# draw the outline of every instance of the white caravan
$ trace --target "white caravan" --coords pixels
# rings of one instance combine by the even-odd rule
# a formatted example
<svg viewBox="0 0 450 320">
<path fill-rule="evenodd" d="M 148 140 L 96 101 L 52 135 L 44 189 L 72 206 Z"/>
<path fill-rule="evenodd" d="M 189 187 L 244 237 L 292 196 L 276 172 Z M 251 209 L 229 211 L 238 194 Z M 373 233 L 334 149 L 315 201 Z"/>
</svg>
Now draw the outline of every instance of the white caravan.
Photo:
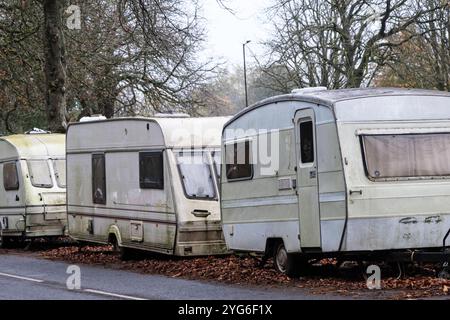
<svg viewBox="0 0 450 320">
<path fill-rule="evenodd" d="M 108 120 L 97 120 L 71 124 L 68 129 L 67 137 L 68 223 L 69 235 L 80 242 L 113 243 L 123 256 L 132 248 L 179 256 L 189 256 L 223 254 L 227 252 L 221 227 L 218 185 L 218 165 L 220 161 L 220 142 L 223 125 L 230 118 L 220 117 L 214 118 L 156 117 L 152 118 L 120 118 Z"/>
<path fill-rule="evenodd" d="M 64 235 L 66 223 L 65 138 L 64 134 L 26 134 L 0 137 L 0 170 L 2 185 L 0 189 L 0 244 L 5 245 L 10 241 L 28 238 L 60 236 Z"/>
<path fill-rule="evenodd" d="M 295 90 L 290 94 L 270 98 L 244 110 L 232 118 L 224 127 L 222 146 L 223 161 L 227 162 L 222 166 L 221 205 L 224 236 L 229 250 L 266 253 L 266 257 L 273 256 L 275 265 L 281 272 L 292 274 L 298 271 L 297 262 L 316 257 L 365 256 L 412 260 L 431 259 L 435 249 L 434 259 L 438 260 L 450 227 L 450 93 L 435 91 L 374 88 L 327 91 L 325 87 Z"/>
</svg>

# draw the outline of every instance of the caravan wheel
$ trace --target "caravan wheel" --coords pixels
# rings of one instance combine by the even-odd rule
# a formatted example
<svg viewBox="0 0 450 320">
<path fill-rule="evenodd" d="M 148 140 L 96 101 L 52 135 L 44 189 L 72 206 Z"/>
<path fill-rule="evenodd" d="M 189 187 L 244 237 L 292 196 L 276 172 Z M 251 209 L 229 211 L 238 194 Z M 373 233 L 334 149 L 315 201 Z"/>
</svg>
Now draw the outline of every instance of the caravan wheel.
<svg viewBox="0 0 450 320">
<path fill-rule="evenodd" d="M 116 241 L 114 242 L 113 243 L 113 249 L 114 253 L 118 254 L 120 260 L 125 261 L 129 260 L 131 259 L 131 255 L 130 250 L 132 250 L 121 246 L 117 244 L 117 241 Z"/>
<path fill-rule="evenodd" d="M 274 264 L 276 269 L 281 273 L 286 275 L 290 277 L 297 277 L 299 272 L 298 267 L 299 267 L 297 262 L 298 260 L 298 256 L 293 254 L 289 254 L 285 248 L 284 244 L 280 243 L 275 251 L 274 258 Z"/>
<path fill-rule="evenodd" d="M 0 236 L 0 248 L 9 248 L 9 246 L 11 242 L 11 240 L 9 238 Z"/>
</svg>

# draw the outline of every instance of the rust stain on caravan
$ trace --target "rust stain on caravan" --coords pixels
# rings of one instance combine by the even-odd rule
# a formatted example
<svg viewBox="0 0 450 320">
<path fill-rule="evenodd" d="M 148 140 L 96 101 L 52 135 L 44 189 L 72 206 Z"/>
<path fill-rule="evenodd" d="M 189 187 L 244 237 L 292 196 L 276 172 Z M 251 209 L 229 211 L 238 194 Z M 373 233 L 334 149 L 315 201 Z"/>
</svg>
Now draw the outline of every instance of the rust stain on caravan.
<svg viewBox="0 0 450 320">
<path fill-rule="evenodd" d="M 399 221 L 399 223 L 406 224 L 417 224 L 418 222 L 416 218 L 414 217 L 406 217 L 408 218 L 404 218 Z"/>
<path fill-rule="evenodd" d="M 424 222 L 427 223 L 433 223 L 437 224 L 442 222 L 443 221 L 441 217 L 442 216 L 436 215 L 438 216 L 431 216 L 426 218 Z"/>
</svg>

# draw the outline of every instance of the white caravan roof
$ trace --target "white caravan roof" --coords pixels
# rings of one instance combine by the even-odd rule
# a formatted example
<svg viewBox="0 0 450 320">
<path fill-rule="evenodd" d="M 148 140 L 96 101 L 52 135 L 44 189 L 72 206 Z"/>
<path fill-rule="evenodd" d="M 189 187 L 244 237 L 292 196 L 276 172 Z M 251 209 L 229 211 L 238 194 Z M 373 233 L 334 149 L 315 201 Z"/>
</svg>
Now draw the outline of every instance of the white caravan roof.
<svg viewBox="0 0 450 320">
<path fill-rule="evenodd" d="M 219 147 L 221 143 L 221 134 L 224 125 L 231 117 L 178 118 L 145 118 L 137 117 L 135 118 L 115 118 L 113 119 L 70 124 L 68 129 L 67 148 L 67 152 L 88 151 L 98 151 L 104 149 L 114 149 L 155 147 L 168 148 Z"/>
<path fill-rule="evenodd" d="M 280 95 L 263 100 L 249 107 L 244 109 L 233 117 L 225 126 L 225 127 L 252 111 L 269 105 L 287 101 L 296 101 L 325 106 L 333 110 L 337 121 L 398 120 L 450 119 L 450 93 L 445 91 L 414 89 L 392 88 L 365 88 L 351 89 L 329 90 L 317 88 L 314 90 L 295 90 L 290 94 Z M 277 112 L 282 112 L 281 107 Z"/>
<path fill-rule="evenodd" d="M 20 135 L 13 135 L 0 137 L 0 148 L 1 159 L 5 159 L 20 158 L 24 159 L 39 158 L 65 158 L 65 134 L 22 134 Z"/>
</svg>

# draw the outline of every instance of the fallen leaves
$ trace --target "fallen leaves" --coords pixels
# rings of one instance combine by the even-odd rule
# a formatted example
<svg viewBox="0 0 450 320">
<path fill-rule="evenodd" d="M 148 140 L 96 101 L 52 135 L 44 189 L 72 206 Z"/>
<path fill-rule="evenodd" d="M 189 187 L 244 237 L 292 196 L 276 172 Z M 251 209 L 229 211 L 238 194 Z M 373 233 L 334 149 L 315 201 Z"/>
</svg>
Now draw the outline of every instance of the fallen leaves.
<svg viewBox="0 0 450 320">
<path fill-rule="evenodd" d="M 120 261 L 119 257 L 112 250 L 112 246 L 86 246 L 80 250 L 77 246 L 70 245 L 47 249 L 39 248 L 39 255 L 49 259 L 67 261 L 73 263 L 100 265 L 149 274 L 157 274 L 177 278 L 214 281 L 230 284 L 262 286 L 271 286 L 296 288 L 302 290 L 308 290 L 316 294 L 328 294 L 361 297 L 399 299 L 409 299 L 444 296 L 449 294 L 450 281 L 436 278 L 434 267 L 430 266 L 415 267 L 410 276 L 400 279 L 395 278 L 395 271 L 387 269 L 382 271 L 381 290 L 369 290 L 360 269 L 354 264 L 349 263 L 350 266 L 338 268 L 336 260 L 332 259 L 325 259 L 317 262 L 298 279 L 292 279 L 276 272 L 270 263 L 266 263 L 263 267 L 259 266 L 259 260 L 248 255 L 236 256 L 238 255 L 188 258 L 181 258 L 157 255 L 150 255 L 131 261 Z"/>
</svg>

